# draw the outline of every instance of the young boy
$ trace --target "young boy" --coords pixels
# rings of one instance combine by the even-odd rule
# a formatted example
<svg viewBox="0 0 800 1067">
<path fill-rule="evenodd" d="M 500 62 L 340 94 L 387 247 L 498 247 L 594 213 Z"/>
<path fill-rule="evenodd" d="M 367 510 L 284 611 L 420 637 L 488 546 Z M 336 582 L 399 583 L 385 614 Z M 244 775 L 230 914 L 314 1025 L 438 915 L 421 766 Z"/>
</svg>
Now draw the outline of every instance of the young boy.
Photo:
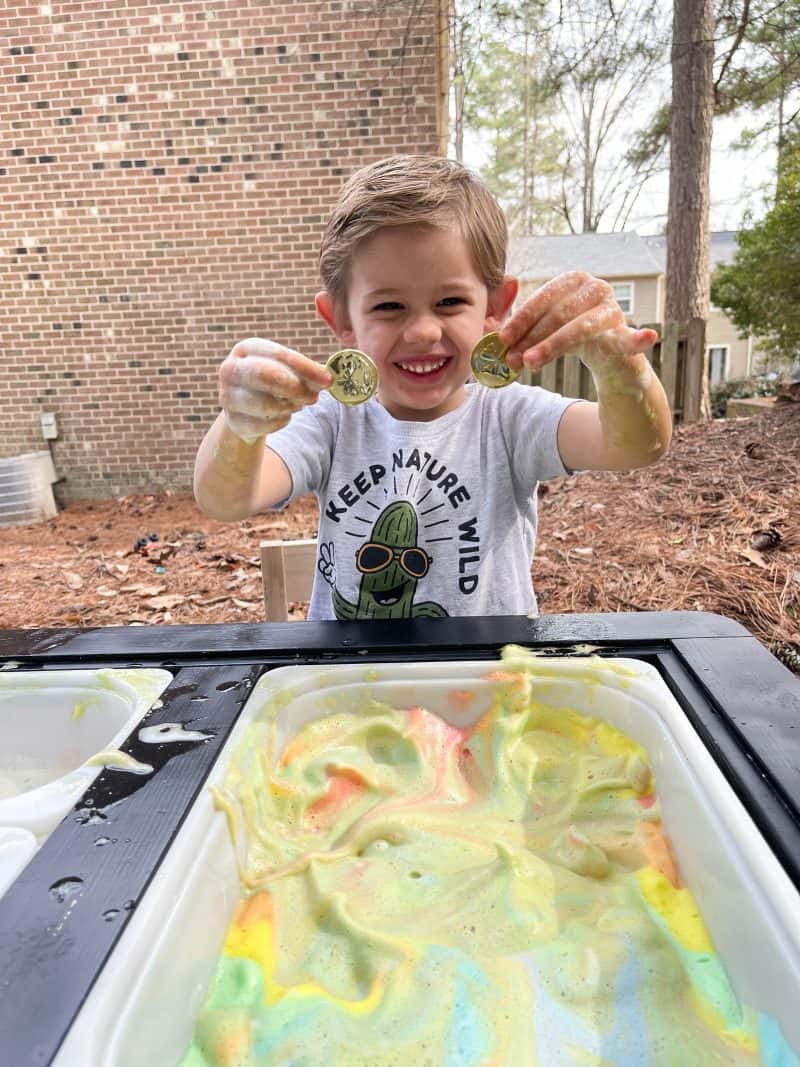
<svg viewBox="0 0 800 1067">
<path fill-rule="evenodd" d="M 346 182 L 326 228 L 319 257 L 324 288 L 315 305 L 342 347 L 361 349 L 372 357 L 379 374 L 378 394 L 359 406 L 342 406 L 326 391 L 334 376 L 323 365 L 273 341 L 254 337 L 237 343 L 219 369 L 221 412 L 200 446 L 195 467 L 195 496 L 200 507 L 214 518 L 235 521 L 313 491 L 321 502 L 317 567 L 309 619 L 394 618 L 457 615 L 530 614 L 537 611 L 530 570 L 535 545 L 537 482 L 579 469 L 629 469 L 652 463 L 668 449 L 672 420 L 663 390 L 644 355 L 657 338 L 653 330 L 630 330 L 608 284 L 579 272 L 562 275 L 537 290 L 503 326 L 517 293 L 517 280 L 505 275 L 507 232 L 502 212 L 481 181 L 459 164 L 442 158 L 395 156 L 360 170 Z M 593 374 L 599 402 L 577 401 L 517 382 L 495 390 L 469 380 L 471 351 L 483 334 L 496 330 L 508 350 L 508 366 L 540 368 L 558 357 L 578 355 Z"/>
</svg>

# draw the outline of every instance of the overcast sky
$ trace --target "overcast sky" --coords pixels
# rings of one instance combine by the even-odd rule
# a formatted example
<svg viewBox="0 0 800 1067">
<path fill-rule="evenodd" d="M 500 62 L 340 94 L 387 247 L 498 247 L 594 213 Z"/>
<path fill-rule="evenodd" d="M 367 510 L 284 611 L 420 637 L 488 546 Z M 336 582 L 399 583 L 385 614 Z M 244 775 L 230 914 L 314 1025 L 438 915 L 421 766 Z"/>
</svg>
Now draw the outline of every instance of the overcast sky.
<svg viewBox="0 0 800 1067">
<path fill-rule="evenodd" d="M 715 119 L 710 181 L 711 192 L 710 227 L 712 231 L 739 229 L 747 210 L 751 211 L 755 219 L 763 217 L 766 209 L 765 199 L 774 196 L 775 146 L 767 144 L 766 139 L 757 147 L 744 151 L 731 148 L 731 142 L 736 140 L 744 123 L 740 117 Z M 669 179 L 666 173 L 654 178 L 643 193 L 630 220 L 628 228 L 643 234 L 665 231 Z"/>
<path fill-rule="evenodd" d="M 758 146 L 745 151 L 731 148 L 747 121 L 741 117 L 715 118 L 710 180 L 711 191 L 710 226 L 712 231 L 740 229 L 746 211 L 751 211 L 754 219 L 762 218 L 774 193 L 776 148 L 763 138 Z M 664 233 L 666 228 L 669 175 L 665 172 L 652 178 L 637 202 L 625 229 L 643 234 Z M 464 150 L 465 164 L 479 169 L 485 157 L 480 144 L 466 132 Z"/>
</svg>

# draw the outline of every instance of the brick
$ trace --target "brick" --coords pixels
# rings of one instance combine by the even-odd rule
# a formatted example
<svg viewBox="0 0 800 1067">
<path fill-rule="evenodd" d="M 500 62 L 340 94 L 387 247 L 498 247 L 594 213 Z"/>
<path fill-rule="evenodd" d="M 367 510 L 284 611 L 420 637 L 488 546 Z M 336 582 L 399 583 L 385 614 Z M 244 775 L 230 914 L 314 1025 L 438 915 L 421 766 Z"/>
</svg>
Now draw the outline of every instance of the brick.
<svg viewBox="0 0 800 1067">
<path fill-rule="evenodd" d="M 159 487 L 189 490 L 195 449 L 218 411 L 216 368 L 237 339 L 263 332 L 320 359 L 330 352 L 333 339 L 314 314 L 313 295 L 320 288 L 315 259 L 324 219 L 341 181 L 357 166 L 392 152 L 434 152 L 437 148 L 434 0 L 395 0 L 355 15 L 353 5 L 330 0 L 301 2 L 234 0 L 212 8 L 145 1 L 101 17 L 96 4 L 70 4 L 48 20 L 4 18 L 9 89 L 0 99 L 0 122 L 12 131 L 3 159 L 5 255 L 0 255 L 0 290 L 3 294 L 5 373 L 0 380 L 0 457 L 43 447 L 38 418 L 44 406 L 58 414 L 60 435 L 53 448 L 65 500 Z M 414 45 L 402 63 L 399 56 L 412 12 Z"/>
</svg>

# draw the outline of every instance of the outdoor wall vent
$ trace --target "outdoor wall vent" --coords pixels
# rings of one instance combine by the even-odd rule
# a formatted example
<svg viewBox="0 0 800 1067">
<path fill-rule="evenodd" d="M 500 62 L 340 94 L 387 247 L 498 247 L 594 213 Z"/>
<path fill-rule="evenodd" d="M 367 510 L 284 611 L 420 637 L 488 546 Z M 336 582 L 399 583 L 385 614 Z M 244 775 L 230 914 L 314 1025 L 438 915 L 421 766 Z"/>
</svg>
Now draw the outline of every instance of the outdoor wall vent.
<svg viewBox="0 0 800 1067">
<path fill-rule="evenodd" d="M 55 413 L 51 412 L 42 412 L 40 416 L 42 434 L 45 440 L 54 440 L 58 438 L 58 427 Z"/>
</svg>

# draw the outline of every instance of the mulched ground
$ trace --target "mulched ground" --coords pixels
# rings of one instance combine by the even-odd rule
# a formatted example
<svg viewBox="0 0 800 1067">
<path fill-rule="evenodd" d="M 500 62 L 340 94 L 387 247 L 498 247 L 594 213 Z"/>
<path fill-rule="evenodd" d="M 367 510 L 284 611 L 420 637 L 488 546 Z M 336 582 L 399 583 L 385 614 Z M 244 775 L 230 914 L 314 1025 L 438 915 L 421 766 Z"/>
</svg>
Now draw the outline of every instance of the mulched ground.
<svg viewBox="0 0 800 1067">
<path fill-rule="evenodd" d="M 561 479 L 544 485 L 540 500 L 540 532 L 533 574 L 542 613 L 656 610 L 704 610 L 733 617 L 800 673 L 800 403 L 785 403 L 762 415 L 678 428 L 670 454 L 654 467 L 637 472 L 590 474 Z M 7 628 L 261 621 L 263 614 L 258 546 L 261 539 L 316 536 L 318 510 L 313 498 L 301 498 L 282 513 L 261 515 L 235 524 L 216 523 L 199 512 L 190 496 L 165 493 L 70 504 L 52 520 L 32 526 L 0 528 L 0 625 Z M 294 605 L 293 618 L 304 618 L 306 605 Z"/>
</svg>

